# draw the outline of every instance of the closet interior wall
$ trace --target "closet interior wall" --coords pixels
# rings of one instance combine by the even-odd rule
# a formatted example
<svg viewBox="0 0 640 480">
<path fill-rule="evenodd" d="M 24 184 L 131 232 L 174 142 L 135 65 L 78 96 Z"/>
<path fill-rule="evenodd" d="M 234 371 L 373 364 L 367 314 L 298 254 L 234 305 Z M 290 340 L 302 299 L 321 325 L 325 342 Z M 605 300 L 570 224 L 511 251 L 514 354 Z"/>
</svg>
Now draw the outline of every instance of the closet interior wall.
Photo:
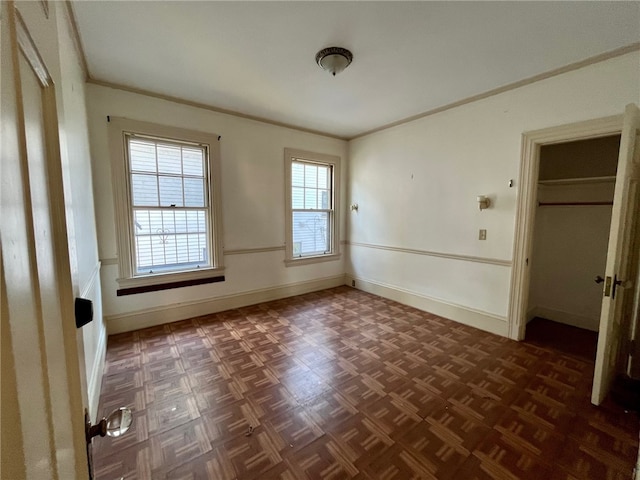
<svg viewBox="0 0 640 480">
<path fill-rule="evenodd" d="M 538 197 L 531 262 L 531 284 L 529 297 L 528 320 L 539 317 L 597 332 L 600 317 L 602 285 L 594 281 L 598 275 L 604 276 L 620 136 L 612 136 L 541 147 L 540 158 Z"/>
</svg>

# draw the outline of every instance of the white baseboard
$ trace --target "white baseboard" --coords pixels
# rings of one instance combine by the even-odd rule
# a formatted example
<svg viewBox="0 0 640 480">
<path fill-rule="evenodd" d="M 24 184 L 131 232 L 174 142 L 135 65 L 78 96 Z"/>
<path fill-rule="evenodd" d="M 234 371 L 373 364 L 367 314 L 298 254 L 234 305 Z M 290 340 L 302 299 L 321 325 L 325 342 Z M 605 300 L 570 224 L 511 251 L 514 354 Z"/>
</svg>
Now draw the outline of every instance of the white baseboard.
<svg viewBox="0 0 640 480">
<path fill-rule="evenodd" d="M 215 298 L 171 305 L 167 305 L 121 314 L 105 316 L 108 334 L 120 333 L 164 324 L 204 315 L 241 307 L 303 294 L 311 292 L 344 285 L 346 280 L 343 274 L 319 279 L 244 292 Z"/>
<path fill-rule="evenodd" d="M 350 286 L 355 279 L 355 288 L 387 298 L 454 321 L 492 333 L 506 337 L 508 336 L 508 327 L 506 317 L 501 316 L 430 297 L 393 286 L 353 277 L 347 274 L 345 283 Z"/>
<path fill-rule="evenodd" d="M 97 346 L 92 370 L 90 374 L 88 385 L 88 407 L 93 424 L 97 421 L 98 414 L 99 400 L 101 392 L 101 386 L 106 355 L 106 346 L 107 334 L 106 328 L 102 330 Z"/>
<path fill-rule="evenodd" d="M 529 310 L 528 316 L 528 320 L 538 317 L 564 324 L 596 332 L 598 331 L 599 321 L 594 319 L 559 310 L 538 306 L 536 306 Z"/>
</svg>

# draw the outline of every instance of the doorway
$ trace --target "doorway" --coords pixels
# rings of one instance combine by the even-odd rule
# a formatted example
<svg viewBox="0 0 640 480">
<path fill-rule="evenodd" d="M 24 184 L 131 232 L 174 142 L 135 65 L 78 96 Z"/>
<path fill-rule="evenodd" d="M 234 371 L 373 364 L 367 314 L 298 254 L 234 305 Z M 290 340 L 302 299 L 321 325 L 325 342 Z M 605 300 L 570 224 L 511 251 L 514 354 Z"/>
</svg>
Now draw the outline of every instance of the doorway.
<svg viewBox="0 0 640 480">
<path fill-rule="evenodd" d="M 635 104 L 629 104 L 622 115 L 581 122 L 524 133 L 515 230 L 514 259 L 512 274 L 508 325 L 510 339 L 523 340 L 525 335 L 530 281 L 532 249 L 535 219 L 538 207 L 538 184 L 540 165 L 540 151 L 543 146 L 616 135 L 620 134 L 620 145 L 609 234 L 609 241 L 602 294 L 602 300 L 591 402 L 599 406 L 604 400 L 616 376 L 624 377 L 629 374 L 640 355 L 635 355 L 636 328 L 640 307 L 640 265 L 639 259 L 640 231 L 640 110 Z"/>
<path fill-rule="evenodd" d="M 620 140 L 620 134 L 545 145 L 540 148 L 535 211 L 530 262 L 530 279 L 527 308 L 525 340 L 541 346 L 550 346 L 566 353 L 584 358 L 591 361 L 595 360 L 602 302 L 602 284 L 606 262 Z"/>
</svg>

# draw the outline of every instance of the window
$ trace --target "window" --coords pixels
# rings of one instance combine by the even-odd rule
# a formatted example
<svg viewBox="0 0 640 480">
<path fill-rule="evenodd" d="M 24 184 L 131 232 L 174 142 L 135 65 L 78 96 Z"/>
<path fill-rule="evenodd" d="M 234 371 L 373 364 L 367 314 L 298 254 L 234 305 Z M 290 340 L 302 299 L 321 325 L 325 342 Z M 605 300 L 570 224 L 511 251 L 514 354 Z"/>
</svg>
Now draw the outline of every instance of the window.
<svg viewBox="0 0 640 480">
<path fill-rule="evenodd" d="M 124 119 L 110 118 L 110 131 L 112 149 L 115 199 L 117 216 L 120 278 L 118 294 L 122 295 L 222 280 L 221 229 L 219 190 L 217 183 L 219 179 L 218 138 L 214 135 Z"/>
<path fill-rule="evenodd" d="M 285 153 L 286 177 L 286 203 L 287 207 L 286 220 L 286 261 L 287 265 L 302 264 L 326 260 L 334 260 L 339 257 L 338 224 L 336 216 L 337 208 L 340 161 L 339 157 L 287 149 Z"/>
</svg>

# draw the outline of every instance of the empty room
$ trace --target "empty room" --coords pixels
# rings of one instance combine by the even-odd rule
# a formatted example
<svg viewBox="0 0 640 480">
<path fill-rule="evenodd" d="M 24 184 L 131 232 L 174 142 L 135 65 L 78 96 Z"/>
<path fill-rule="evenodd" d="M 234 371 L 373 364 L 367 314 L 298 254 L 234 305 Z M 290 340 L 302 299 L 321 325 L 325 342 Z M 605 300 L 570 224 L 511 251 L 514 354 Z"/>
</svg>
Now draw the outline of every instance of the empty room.
<svg viewBox="0 0 640 480">
<path fill-rule="evenodd" d="M 639 480 L 640 317 L 640 2 L 166 1 L 3 1 L 0 12 L 2 149 L 0 234 L 2 351 L 1 479 L 211 479 L 217 480 L 306 479 L 486 479 Z"/>
</svg>

